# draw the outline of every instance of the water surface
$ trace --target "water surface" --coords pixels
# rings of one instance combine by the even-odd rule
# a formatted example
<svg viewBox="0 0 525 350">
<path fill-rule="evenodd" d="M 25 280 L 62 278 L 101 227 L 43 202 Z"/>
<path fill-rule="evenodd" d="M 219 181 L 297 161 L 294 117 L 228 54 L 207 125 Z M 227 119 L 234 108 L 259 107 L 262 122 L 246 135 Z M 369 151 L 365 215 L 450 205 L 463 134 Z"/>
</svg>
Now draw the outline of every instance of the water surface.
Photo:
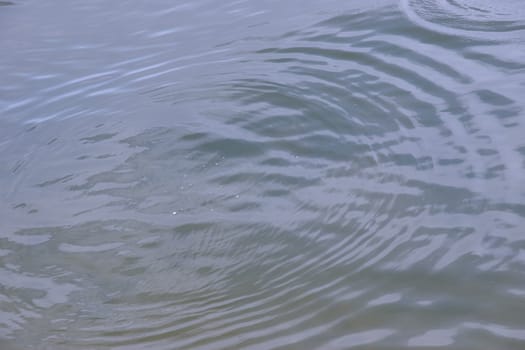
<svg viewBox="0 0 525 350">
<path fill-rule="evenodd" d="M 9 349 L 525 349 L 525 8 L 521 0 L 246 1 L 54 1 L 14 0 L 0 3 L 0 346 Z"/>
</svg>

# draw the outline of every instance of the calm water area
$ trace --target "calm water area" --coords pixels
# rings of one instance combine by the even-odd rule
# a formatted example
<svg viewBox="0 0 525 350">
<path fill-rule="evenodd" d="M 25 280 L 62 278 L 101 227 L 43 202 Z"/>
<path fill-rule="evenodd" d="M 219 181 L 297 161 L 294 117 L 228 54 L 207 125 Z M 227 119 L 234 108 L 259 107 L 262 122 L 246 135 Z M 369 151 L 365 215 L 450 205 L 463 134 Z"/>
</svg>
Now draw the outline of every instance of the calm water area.
<svg viewBox="0 0 525 350">
<path fill-rule="evenodd" d="M 132 0 L 12 0 L 0 2 L 0 350 L 152 349 L 165 350 L 456 349 L 525 350 L 525 2 L 521 0 Z"/>
</svg>

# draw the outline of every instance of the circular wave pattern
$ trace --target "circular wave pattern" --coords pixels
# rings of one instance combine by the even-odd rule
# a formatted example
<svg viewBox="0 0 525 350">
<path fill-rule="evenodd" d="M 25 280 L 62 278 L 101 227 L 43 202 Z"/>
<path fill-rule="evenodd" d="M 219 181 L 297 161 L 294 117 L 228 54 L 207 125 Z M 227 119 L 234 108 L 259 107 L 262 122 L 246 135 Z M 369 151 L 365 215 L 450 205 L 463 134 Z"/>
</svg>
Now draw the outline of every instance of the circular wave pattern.
<svg viewBox="0 0 525 350">
<path fill-rule="evenodd" d="M 525 223 L 525 195 L 522 178 L 524 160 L 522 87 L 525 83 L 525 61 L 512 50 L 502 51 L 509 41 L 482 37 L 484 13 L 505 33 L 519 31 L 519 20 L 507 16 L 504 10 L 464 1 L 406 2 L 402 6 L 433 24 L 449 18 L 452 28 L 477 32 L 480 38 L 442 31 L 407 20 L 394 4 L 346 11 L 341 15 L 319 10 L 313 18 L 294 19 L 284 12 L 272 25 L 276 34 L 262 24 L 276 15 L 254 3 L 226 3 L 218 10 L 236 17 L 249 33 L 239 33 L 220 21 L 202 29 L 194 41 L 205 44 L 211 27 L 223 36 L 202 50 L 180 39 L 184 29 L 135 32 L 144 46 L 122 50 L 104 46 L 98 49 L 110 55 L 85 72 L 73 67 L 84 48 L 69 56 L 76 78 L 61 82 L 58 69 L 44 78 L 47 90 L 4 108 L 12 118 L 9 125 L 20 137 L 0 142 L 11 175 L 2 177 L 7 215 L 0 216 L 8 225 L 0 237 L 3 337 L 26 347 L 45 345 L 58 349 L 315 349 L 465 347 L 521 348 L 525 341 L 521 327 L 525 292 L 522 227 Z M 196 9 L 189 7 L 147 9 L 145 17 L 165 26 L 175 14 L 191 14 Z M 27 81 L 10 75 L 12 97 Z M 138 8 L 126 13 L 133 20 L 142 11 Z M 38 120 L 33 116 L 38 109 L 49 111 Z M 59 124 L 64 133 L 50 138 Z M 24 129 L 16 129 L 15 121 L 26 122 Z M 206 9 L 208 2 L 197 3 L 197 8 Z M 42 147 L 27 147 L 28 139 Z"/>
<path fill-rule="evenodd" d="M 510 32 L 518 31 L 522 33 L 525 29 L 525 11 L 520 1 L 516 0 L 508 0 L 495 2 L 487 0 L 426 0 L 422 1 L 402 0 L 401 5 L 405 12 L 412 18 L 419 22 L 435 28 L 443 27 L 452 28 L 448 33 L 452 34 L 456 31 L 468 31 L 475 35 L 482 36 L 487 33 Z"/>
</svg>

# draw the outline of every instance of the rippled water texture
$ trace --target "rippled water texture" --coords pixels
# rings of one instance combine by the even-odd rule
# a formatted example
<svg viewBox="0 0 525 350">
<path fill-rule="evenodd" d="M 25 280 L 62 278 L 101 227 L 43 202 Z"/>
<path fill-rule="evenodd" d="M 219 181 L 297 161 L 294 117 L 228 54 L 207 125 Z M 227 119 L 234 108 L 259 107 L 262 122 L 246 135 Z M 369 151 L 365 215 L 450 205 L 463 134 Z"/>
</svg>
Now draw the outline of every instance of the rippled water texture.
<svg viewBox="0 0 525 350">
<path fill-rule="evenodd" d="M 0 2 L 0 349 L 525 349 L 525 7 L 522 0 L 281 1 L 261 0 L 132 1 L 15 0 Z"/>
</svg>

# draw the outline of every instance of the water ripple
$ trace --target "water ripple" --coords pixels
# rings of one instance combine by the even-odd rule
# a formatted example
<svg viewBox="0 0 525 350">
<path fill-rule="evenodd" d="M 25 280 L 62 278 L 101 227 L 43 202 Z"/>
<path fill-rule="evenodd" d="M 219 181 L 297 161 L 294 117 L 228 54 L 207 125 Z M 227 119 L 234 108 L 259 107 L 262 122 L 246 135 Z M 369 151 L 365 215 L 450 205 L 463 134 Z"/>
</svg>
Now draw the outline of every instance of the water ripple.
<svg viewBox="0 0 525 350">
<path fill-rule="evenodd" d="M 485 33 L 496 33 L 523 32 L 525 29 L 524 12 L 522 4 L 519 0 L 502 1 L 496 3 L 492 1 L 484 0 L 425 0 L 423 1 L 401 0 L 401 6 L 407 15 L 416 22 L 430 29 L 435 29 L 446 32 L 453 35 L 469 33 L 468 35 L 482 36 Z"/>
<path fill-rule="evenodd" d="M 519 37 L 525 29 L 518 2 L 456 1 L 380 1 L 366 6 L 357 1 L 338 11 L 308 1 L 302 14 L 290 1 L 275 12 L 273 2 L 228 1 L 220 4 L 205 0 L 189 4 L 108 4 L 97 1 L 76 6 L 64 23 L 47 23 L 38 34 L 21 27 L 10 29 L 6 46 L 19 49 L 20 55 L 0 58 L 1 93 L 0 149 L 4 166 L 0 171 L 0 278 L 0 336 L 28 348 L 48 345 L 57 349 L 340 349 L 368 347 L 390 349 L 433 347 L 520 349 L 523 341 L 525 242 L 521 230 L 525 221 L 523 110 L 524 63 Z M 100 24 L 110 34 L 96 39 L 93 24 L 80 33 L 60 34 L 74 23 L 104 23 L 103 15 L 113 24 Z M 53 10 L 52 4 L 34 4 L 33 12 Z M 34 48 L 14 39 L 36 37 Z"/>
</svg>

